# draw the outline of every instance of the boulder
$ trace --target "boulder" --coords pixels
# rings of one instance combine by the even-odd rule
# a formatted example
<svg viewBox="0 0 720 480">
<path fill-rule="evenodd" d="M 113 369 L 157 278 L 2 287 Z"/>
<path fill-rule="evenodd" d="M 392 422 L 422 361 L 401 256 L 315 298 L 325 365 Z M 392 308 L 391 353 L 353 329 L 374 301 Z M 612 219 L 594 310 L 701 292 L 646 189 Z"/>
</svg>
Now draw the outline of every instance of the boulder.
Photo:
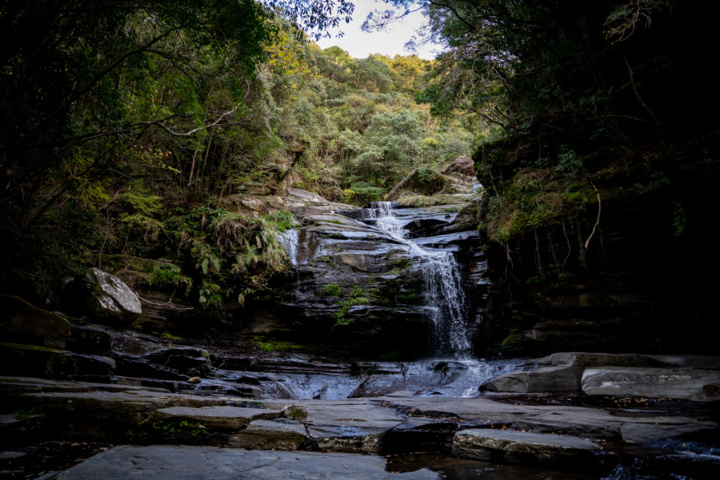
<svg viewBox="0 0 720 480">
<path fill-rule="evenodd" d="M 598 445 L 588 440 L 572 436 L 533 433 L 511 430 L 469 429 L 456 433 L 453 440 L 452 451 L 453 455 L 463 458 L 521 465 L 538 465 L 562 469 L 573 468 L 586 468 L 590 465 L 597 463 L 594 455 L 602 451 Z"/>
<path fill-rule="evenodd" d="M 473 192 L 475 178 L 462 175 L 454 176 L 443 174 L 424 168 L 420 168 L 415 170 L 394 186 L 386 196 L 386 200 L 392 201 L 398 199 L 405 192 L 411 192 L 423 195 L 448 194 L 467 194 Z"/>
<path fill-rule="evenodd" d="M 137 318 L 142 312 L 141 302 L 137 295 L 119 278 L 97 268 L 91 268 L 86 275 L 87 279 L 93 287 L 93 295 L 89 302 L 89 308 L 92 315 L 97 318 L 128 323 Z"/>
<path fill-rule="evenodd" d="M 468 177 L 475 177 L 474 163 L 471 157 L 461 156 L 454 161 L 444 169 L 442 173 L 447 174 L 456 173 Z"/>
<path fill-rule="evenodd" d="M 12 339 L 43 346 L 63 348 L 67 338 L 71 333 L 71 323 L 66 319 L 58 315 L 36 307 L 19 297 L 2 294 L 0 298 L 0 322 L 1 328 L 5 332 L 3 336 L 5 341 Z"/>
</svg>

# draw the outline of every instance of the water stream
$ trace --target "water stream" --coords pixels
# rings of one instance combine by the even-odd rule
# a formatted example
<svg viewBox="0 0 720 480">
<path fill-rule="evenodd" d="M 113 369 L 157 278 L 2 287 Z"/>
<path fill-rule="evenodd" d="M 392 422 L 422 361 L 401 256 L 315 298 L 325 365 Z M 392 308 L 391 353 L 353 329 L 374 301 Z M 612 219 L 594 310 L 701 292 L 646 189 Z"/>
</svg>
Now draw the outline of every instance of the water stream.
<svg viewBox="0 0 720 480">
<path fill-rule="evenodd" d="M 293 228 L 286 230 L 277 236 L 277 240 L 284 248 L 293 267 L 297 267 L 297 253 L 299 238 L 298 230 Z"/>
<path fill-rule="evenodd" d="M 392 202 L 373 202 L 368 209 L 368 217 L 375 225 L 408 247 L 408 253 L 419 259 L 418 265 L 422 273 L 424 282 L 423 295 L 425 306 L 432 330 L 432 354 L 442 357 L 449 357 L 457 359 L 467 359 L 471 357 L 471 347 L 467 334 L 465 314 L 465 296 L 459 267 L 452 253 L 421 246 L 408 237 L 408 232 L 403 226 L 407 224 L 407 220 L 398 219 L 392 207 Z"/>
</svg>

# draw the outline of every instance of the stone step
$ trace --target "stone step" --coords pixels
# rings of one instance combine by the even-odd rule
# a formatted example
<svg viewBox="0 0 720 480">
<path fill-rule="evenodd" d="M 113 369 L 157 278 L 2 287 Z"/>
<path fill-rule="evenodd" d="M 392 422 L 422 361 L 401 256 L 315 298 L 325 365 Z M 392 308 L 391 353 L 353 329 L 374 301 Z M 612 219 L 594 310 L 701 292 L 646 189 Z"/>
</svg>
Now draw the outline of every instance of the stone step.
<svg viewBox="0 0 720 480">
<path fill-rule="evenodd" d="M 209 406 L 200 408 L 186 407 L 174 407 L 159 409 L 152 413 L 150 417 L 150 422 L 166 423 L 179 422 L 184 420 L 201 423 L 208 428 L 223 430 L 238 430 L 245 427 L 254 420 L 271 420 L 282 416 L 283 411 L 255 408 L 249 408 L 229 406 Z"/>
<path fill-rule="evenodd" d="M 228 446 L 235 448 L 242 448 L 250 450 L 297 450 L 308 440 L 308 433 L 306 427 L 300 422 L 281 419 L 275 421 L 267 420 L 257 420 L 253 421 L 243 430 L 234 435 L 230 436 Z"/>
<path fill-rule="evenodd" d="M 588 440 L 573 436 L 533 433 L 514 430 L 470 429 L 457 432 L 453 440 L 452 454 L 459 457 L 478 460 L 521 465 L 537 465 L 562 469 L 570 469 L 584 467 L 598 462 L 595 455 L 601 452 L 601 448 L 596 444 Z"/>
</svg>

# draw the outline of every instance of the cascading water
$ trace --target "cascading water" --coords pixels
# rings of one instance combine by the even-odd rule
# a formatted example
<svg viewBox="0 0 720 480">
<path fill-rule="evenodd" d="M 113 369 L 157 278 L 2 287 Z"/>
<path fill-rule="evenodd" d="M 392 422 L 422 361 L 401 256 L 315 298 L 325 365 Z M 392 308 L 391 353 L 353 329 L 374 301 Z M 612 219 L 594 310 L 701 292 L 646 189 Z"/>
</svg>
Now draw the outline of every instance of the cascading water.
<svg viewBox="0 0 720 480">
<path fill-rule="evenodd" d="M 372 202 L 368 211 L 368 217 L 375 220 L 375 225 L 409 247 L 410 252 L 420 259 L 419 265 L 424 279 L 423 295 L 433 331 L 433 354 L 440 356 L 449 356 L 455 358 L 468 358 L 471 353 L 471 346 L 467 336 L 464 307 L 465 297 L 459 268 L 452 253 L 422 248 L 410 239 L 406 238 L 407 232 L 403 227 L 403 223 L 396 218 L 393 212 L 391 202 Z"/>
<path fill-rule="evenodd" d="M 277 236 L 278 242 L 282 245 L 285 250 L 292 265 L 295 267 L 297 266 L 297 251 L 299 238 L 297 229 L 287 229 L 282 233 Z"/>
</svg>

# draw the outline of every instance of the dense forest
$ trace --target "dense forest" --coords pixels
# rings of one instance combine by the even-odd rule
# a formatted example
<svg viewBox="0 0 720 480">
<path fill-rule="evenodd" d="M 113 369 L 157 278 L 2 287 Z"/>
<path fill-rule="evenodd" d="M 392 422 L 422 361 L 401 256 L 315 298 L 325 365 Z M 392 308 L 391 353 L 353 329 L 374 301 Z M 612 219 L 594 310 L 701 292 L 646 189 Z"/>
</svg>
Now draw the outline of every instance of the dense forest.
<svg viewBox="0 0 720 480">
<path fill-rule="evenodd" d="M 380 0 L 361 28 L 368 33 L 397 27 L 399 19 L 421 11 L 425 21 L 407 47 L 431 44 L 441 53 L 431 61 L 412 55 L 354 57 L 336 45 L 321 49 L 318 39 L 342 32 L 362 0 L 0 0 L 0 478 L 187 478 L 488 479 L 720 479 L 720 373 L 715 276 L 720 270 L 716 225 L 720 175 L 719 0 Z"/>
<path fill-rule="evenodd" d="M 505 1 L 501 0 L 393 1 L 366 21 L 365 29 L 382 28 L 409 9 L 422 8 L 429 24 L 415 42 L 435 42 L 446 50 L 433 62 L 412 56 L 352 58 L 340 48 L 320 49 L 312 40 L 352 15 L 351 2 L 326 0 L 296 2 L 239 0 L 187 1 L 5 1 L 0 9 L 0 116 L 1 250 L 3 288 L 52 306 L 62 280 L 115 254 L 173 260 L 172 266 L 148 273 L 151 282 L 177 291 L 211 310 L 230 297 L 239 301 L 265 288 L 273 275 L 289 267 L 275 234 L 293 225 L 291 216 L 282 210 L 254 217 L 227 211 L 227 198 L 237 195 L 281 195 L 291 186 L 319 193 L 330 200 L 359 205 L 381 198 L 407 174 L 417 169 L 428 178 L 460 155 L 473 155 L 478 177 L 488 190 L 477 220 L 490 248 L 505 248 L 510 261 L 513 240 L 563 219 L 587 216 L 592 228 L 603 186 L 628 183 L 667 186 L 669 210 L 660 230 L 703 237 L 706 198 L 688 197 L 681 169 L 688 156 L 716 150 L 717 122 L 708 113 L 717 110 L 719 69 L 713 23 L 715 2 L 668 0 L 597 1 L 581 8 L 567 0 Z M 595 233 L 578 230 L 587 250 Z M 543 280 L 548 274 L 536 258 Z"/>
<path fill-rule="evenodd" d="M 12 2 L 2 11 L 4 40 L 2 88 L 3 228 L 3 282 L 37 300 L 49 298 L 61 278 L 115 253 L 178 260 L 187 268 L 153 273 L 154 282 L 187 289 L 186 294 L 209 307 L 231 296 L 242 301 L 246 294 L 262 288 L 271 273 L 287 268 L 285 254 L 272 234 L 293 224 L 287 211 L 256 219 L 226 212 L 222 198 L 238 194 L 257 195 L 280 194 L 291 185 L 317 192 L 329 199 L 356 204 L 378 199 L 413 169 L 442 167 L 460 155 L 469 155 L 474 136 L 457 120 L 439 123 L 415 97 L 426 88 L 434 63 L 414 56 L 355 59 L 337 47 L 322 50 L 280 11 L 251 2 L 203 2 L 162 2 L 97 2 L 91 7 L 82 2 Z M 212 272 L 231 273 L 231 284 L 219 285 Z"/>
</svg>

